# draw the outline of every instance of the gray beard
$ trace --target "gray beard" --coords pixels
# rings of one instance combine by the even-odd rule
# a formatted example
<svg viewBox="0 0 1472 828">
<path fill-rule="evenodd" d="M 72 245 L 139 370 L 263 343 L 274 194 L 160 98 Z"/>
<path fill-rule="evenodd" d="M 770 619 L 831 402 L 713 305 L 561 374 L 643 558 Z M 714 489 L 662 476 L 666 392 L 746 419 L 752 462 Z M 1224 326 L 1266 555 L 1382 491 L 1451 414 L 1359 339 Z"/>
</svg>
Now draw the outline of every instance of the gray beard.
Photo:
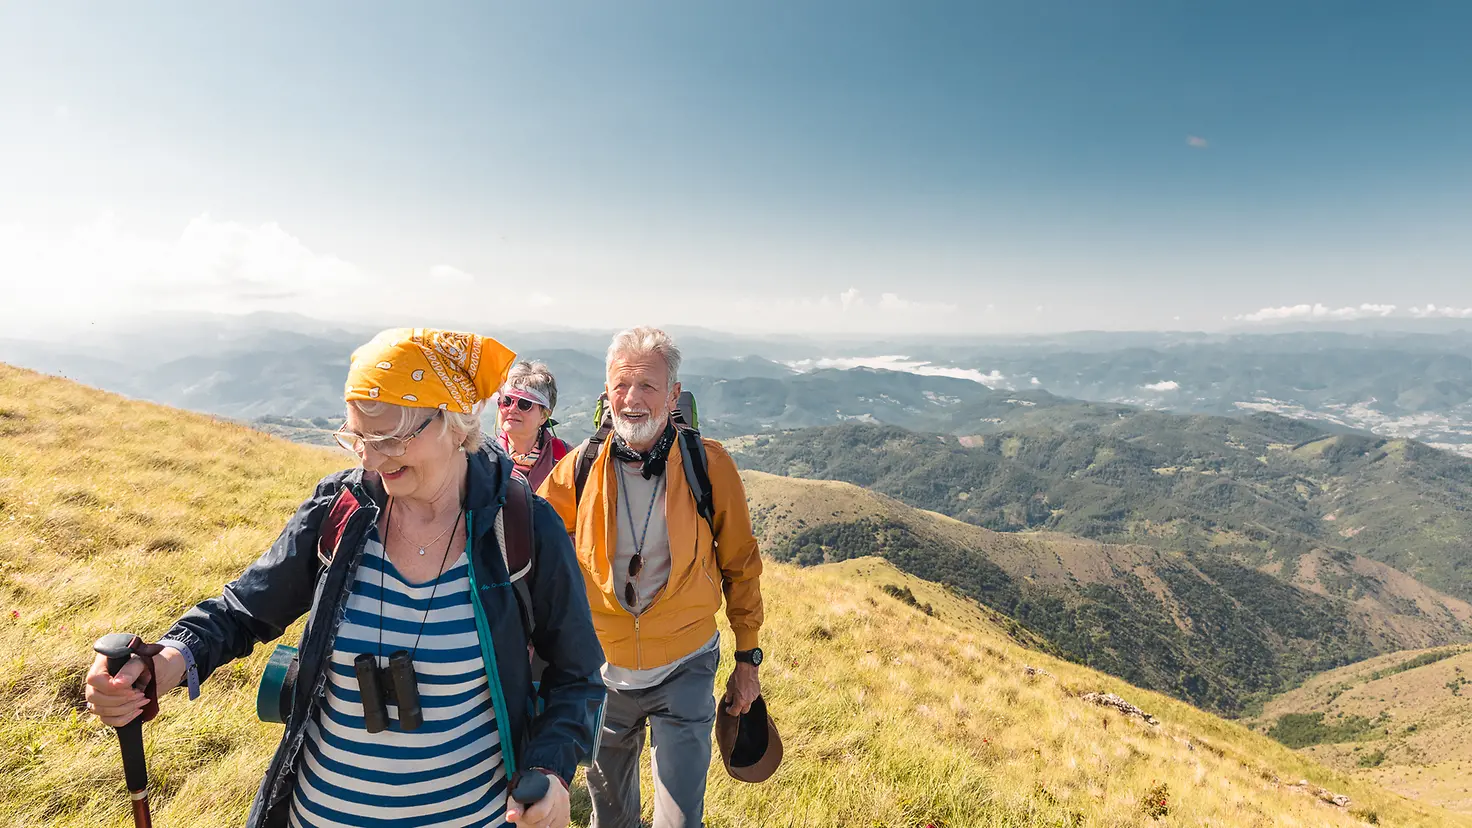
<svg viewBox="0 0 1472 828">
<path fill-rule="evenodd" d="M 652 414 L 641 421 L 635 421 L 627 420 L 615 413 L 613 417 L 614 432 L 627 444 L 634 446 L 651 443 L 657 439 L 664 430 L 668 422 L 668 415 L 657 417 Z"/>
</svg>

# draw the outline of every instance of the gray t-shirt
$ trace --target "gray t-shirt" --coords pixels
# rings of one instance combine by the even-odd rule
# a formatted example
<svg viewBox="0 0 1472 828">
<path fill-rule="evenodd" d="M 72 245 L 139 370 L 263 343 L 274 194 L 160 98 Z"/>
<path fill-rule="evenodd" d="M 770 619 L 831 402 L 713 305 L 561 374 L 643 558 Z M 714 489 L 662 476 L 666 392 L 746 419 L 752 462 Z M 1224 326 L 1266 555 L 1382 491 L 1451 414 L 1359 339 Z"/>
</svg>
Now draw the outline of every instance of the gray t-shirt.
<svg viewBox="0 0 1472 828">
<path fill-rule="evenodd" d="M 667 488 L 664 475 L 646 480 L 636 467 L 615 461 L 617 476 L 617 537 L 613 562 L 617 597 L 621 605 L 636 616 L 646 611 L 668 584 L 672 566 L 665 509 Z M 613 690 L 638 690 L 659 685 L 684 663 L 719 647 L 719 632 L 706 643 L 690 654 L 671 663 L 641 670 L 619 667 L 605 663 L 601 673 L 606 686 Z M 632 579 L 636 589 L 635 606 L 626 604 L 624 585 L 629 582 L 628 569 L 641 537 L 643 562 L 638 576 Z"/>
<path fill-rule="evenodd" d="M 637 468 L 615 460 L 617 475 L 617 538 L 613 563 L 616 594 L 620 604 L 634 615 L 644 613 L 666 586 L 671 573 L 671 559 L 665 510 L 667 489 L 664 476 L 657 476 L 646 480 Z M 642 566 L 637 576 L 632 579 L 628 577 L 629 566 L 642 540 Z M 625 586 L 631 579 L 636 588 L 636 603 L 630 607 L 625 596 Z"/>
</svg>

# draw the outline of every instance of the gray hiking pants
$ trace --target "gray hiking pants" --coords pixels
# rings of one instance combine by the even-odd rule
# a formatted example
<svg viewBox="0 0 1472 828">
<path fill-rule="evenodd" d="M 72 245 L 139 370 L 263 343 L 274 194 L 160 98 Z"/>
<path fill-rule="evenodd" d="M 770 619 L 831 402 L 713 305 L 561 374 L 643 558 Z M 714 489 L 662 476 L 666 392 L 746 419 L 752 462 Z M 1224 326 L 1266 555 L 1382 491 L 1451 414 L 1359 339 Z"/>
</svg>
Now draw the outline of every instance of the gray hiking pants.
<svg viewBox="0 0 1472 828">
<path fill-rule="evenodd" d="M 599 750 L 587 774 L 593 812 L 589 828 L 637 828 L 640 824 L 640 791 L 639 764 L 647 722 L 651 727 L 652 762 L 655 785 L 654 828 L 701 828 L 707 776 L 712 756 L 712 734 L 716 708 L 714 686 L 719 654 L 714 651 L 689 660 L 658 686 L 639 690 L 609 690 Z"/>
</svg>

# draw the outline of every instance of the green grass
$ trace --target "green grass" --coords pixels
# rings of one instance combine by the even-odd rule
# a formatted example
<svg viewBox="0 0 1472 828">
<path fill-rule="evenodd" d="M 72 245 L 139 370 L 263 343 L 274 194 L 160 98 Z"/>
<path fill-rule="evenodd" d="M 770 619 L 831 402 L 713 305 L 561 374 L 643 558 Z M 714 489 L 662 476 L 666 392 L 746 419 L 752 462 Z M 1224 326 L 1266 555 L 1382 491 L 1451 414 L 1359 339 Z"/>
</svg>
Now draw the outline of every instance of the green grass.
<svg viewBox="0 0 1472 828">
<path fill-rule="evenodd" d="M 763 579 L 767 606 L 765 691 L 782 732 L 788 760 L 767 785 L 739 784 L 712 767 L 707 822 L 713 828 L 760 826 L 984 826 L 1354 826 L 1363 819 L 1289 786 L 1301 778 L 1353 798 L 1355 808 L 1398 826 L 1472 825 L 1471 820 L 1410 801 L 1324 767 L 1244 728 L 1160 695 L 1018 645 L 1005 633 L 1006 618 L 872 559 L 807 570 L 772 563 Z M 0 615 L 0 703 L 1 825 L 122 828 L 128 823 L 116 742 L 109 730 L 80 712 L 80 682 L 98 634 L 125 629 L 155 638 L 185 608 L 217 590 L 265 547 L 317 477 L 342 465 L 342 457 L 195 416 L 116 398 L 0 365 Z M 164 698 L 162 716 L 145 728 L 159 828 L 235 826 L 243 819 L 281 729 L 255 721 L 253 698 L 266 647 L 218 672 L 193 704 L 177 691 Z M 1116 692 L 1160 718 L 1157 728 L 1080 700 L 1085 691 Z M 885 583 L 907 591 L 931 616 L 886 594 Z M 1166 801 L 1168 814 L 1152 816 L 1156 796 Z M 731 668 L 728 640 L 721 674 Z"/>
<path fill-rule="evenodd" d="M 1291 748 L 1300 748 L 1322 744 L 1360 741 L 1377 734 L 1375 722 L 1362 716 L 1351 715 L 1326 723 L 1324 712 L 1284 714 L 1266 734 Z"/>
<path fill-rule="evenodd" d="M 1460 654 L 1463 650 L 1455 648 L 1429 651 L 1397 663 L 1392 666 L 1370 673 L 1369 680 L 1373 681 L 1437 662 Z"/>
</svg>

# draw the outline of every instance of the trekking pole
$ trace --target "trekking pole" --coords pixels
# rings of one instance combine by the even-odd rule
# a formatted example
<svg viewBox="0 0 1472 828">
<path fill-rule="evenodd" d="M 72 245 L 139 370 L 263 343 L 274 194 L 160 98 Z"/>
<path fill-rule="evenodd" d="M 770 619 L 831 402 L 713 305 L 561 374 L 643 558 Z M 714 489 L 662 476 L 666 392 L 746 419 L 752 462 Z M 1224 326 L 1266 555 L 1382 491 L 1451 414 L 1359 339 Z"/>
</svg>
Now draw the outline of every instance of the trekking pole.
<svg viewBox="0 0 1472 828">
<path fill-rule="evenodd" d="M 147 686 L 145 692 L 150 702 L 136 718 L 116 729 L 122 753 L 125 779 L 130 795 L 135 828 L 152 828 L 148 797 L 148 781 L 141 726 L 157 713 L 156 690 L 151 657 L 156 651 L 153 645 L 148 645 L 135 635 L 114 632 L 95 641 L 94 650 L 106 658 L 108 675 L 114 675 L 126 665 L 134 653 L 143 656 L 146 667 Z"/>
</svg>

